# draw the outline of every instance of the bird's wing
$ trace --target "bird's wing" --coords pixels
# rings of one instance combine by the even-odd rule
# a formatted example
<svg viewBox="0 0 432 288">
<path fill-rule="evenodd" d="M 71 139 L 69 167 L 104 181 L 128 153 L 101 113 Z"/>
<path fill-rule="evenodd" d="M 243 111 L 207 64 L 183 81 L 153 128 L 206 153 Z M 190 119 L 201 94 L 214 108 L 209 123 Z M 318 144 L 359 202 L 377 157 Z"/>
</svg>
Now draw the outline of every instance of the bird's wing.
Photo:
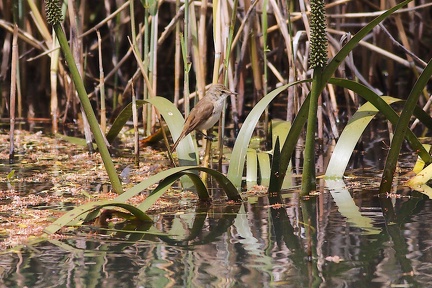
<svg viewBox="0 0 432 288">
<path fill-rule="evenodd" d="M 206 120 L 210 118 L 214 112 L 214 104 L 210 102 L 200 102 L 192 110 L 189 116 L 191 120 L 189 127 L 189 132 L 195 130 L 198 125 L 201 124 L 199 120 L 201 119 L 205 119 Z M 197 116 L 195 115 L 200 115 L 200 117 L 195 117 Z"/>
</svg>

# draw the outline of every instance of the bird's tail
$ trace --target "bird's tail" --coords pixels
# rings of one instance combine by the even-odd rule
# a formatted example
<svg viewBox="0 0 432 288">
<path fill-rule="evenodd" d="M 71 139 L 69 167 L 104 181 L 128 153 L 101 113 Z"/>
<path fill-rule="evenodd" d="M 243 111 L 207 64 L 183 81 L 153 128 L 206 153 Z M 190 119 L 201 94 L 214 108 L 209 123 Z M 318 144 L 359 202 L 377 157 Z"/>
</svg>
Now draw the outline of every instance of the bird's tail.
<svg viewBox="0 0 432 288">
<path fill-rule="evenodd" d="M 185 136 L 183 132 L 182 132 L 176 141 L 171 148 L 171 152 L 172 154 L 180 142 Z"/>
</svg>

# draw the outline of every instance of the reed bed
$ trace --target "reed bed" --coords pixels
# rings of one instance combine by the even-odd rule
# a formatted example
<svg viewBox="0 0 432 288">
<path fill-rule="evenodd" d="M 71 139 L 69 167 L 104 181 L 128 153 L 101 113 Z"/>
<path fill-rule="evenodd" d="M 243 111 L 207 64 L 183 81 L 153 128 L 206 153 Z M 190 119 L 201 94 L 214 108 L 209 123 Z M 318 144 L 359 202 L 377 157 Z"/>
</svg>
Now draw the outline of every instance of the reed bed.
<svg viewBox="0 0 432 288">
<path fill-rule="evenodd" d="M 215 1 L 146 0 L 142 1 L 62 1 L 63 25 L 90 99 L 104 130 L 122 107 L 132 101 L 132 90 L 138 100 L 160 95 L 172 101 L 187 115 L 192 103 L 184 99 L 198 99 L 204 95 L 206 85 L 212 82 L 223 82 L 239 94 L 230 99 L 226 117 L 227 125 L 240 124 L 251 108 L 268 92 L 284 84 L 311 78 L 309 46 L 310 32 L 310 1 L 247 0 Z M 69 122 L 86 122 L 81 115 L 79 102 L 69 74 L 50 26 L 45 22 L 44 1 L 25 0 L 0 2 L 0 38 L 4 39 L 2 45 L 0 79 L 1 98 L 0 115 L 5 122 L 9 117 L 10 97 L 16 86 L 17 118 L 32 120 L 40 118 L 51 118 L 53 133 Z M 383 95 L 390 95 L 404 99 L 430 54 L 430 43 L 432 38 L 431 3 L 425 0 L 413 2 L 389 18 L 365 38 L 335 73 L 339 77 L 356 79 Z M 331 59 L 349 37 L 353 35 L 369 21 L 399 1 L 357 1 L 341 0 L 328 2 L 325 7 L 326 13 L 328 45 L 328 58 Z M 331 141 L 339 137 L 340 128 L 338 123 L 344 123 L 360 102 L 356 94 L 329 84 L 324 90 L 318 106 L 319 129 L 317 134 L 320 142 Z M 294 119 L 310 88 L 308 82 L 298 86 L 292 86 L 268 108 L 263 119 L 264 128 L 271 117 L 290 121 Z M 144 127 L 144 136 L 151 134 L 159 124 L 156 110 L 147 105 L 137 117 Z M 15 24 L 18 28 L 18 43 L 17 72 L 13 74 L 12 39 Z M 429 109 L 428 94 L 425 88 L 419 103 Z"/>
</svg>

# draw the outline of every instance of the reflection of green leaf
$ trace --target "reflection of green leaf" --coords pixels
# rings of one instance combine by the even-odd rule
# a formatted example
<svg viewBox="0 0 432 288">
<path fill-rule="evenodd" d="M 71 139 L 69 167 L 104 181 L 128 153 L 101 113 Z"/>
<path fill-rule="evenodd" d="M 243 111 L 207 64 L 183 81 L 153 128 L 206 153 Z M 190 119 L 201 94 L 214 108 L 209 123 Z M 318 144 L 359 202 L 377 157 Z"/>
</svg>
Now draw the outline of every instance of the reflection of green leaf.
<svg viewBox="0 0 432 288">
<path fill-rule="evenodd" d="M 366 127 L 378 112 L 378 109 L 369 102 L 365 103 L 367 104 L 362 105 L 352 117 L 344 129 L 334 149 L 333 153 L 326 170 L 326 177 L 335 178 L 342 178 L 355 147 Z M 399 99 L 383 96 L 382 99 L 390 104 L 399 101 Z"/>
<path fill-rule="evenodd" d="M 371 235 L 380 233 L 380 229 L 373 226 L 372 220 L 368 217 L 361 215 L 358 206 L 356 206 L 352 197 L 348 190 L 347 190 L 343 181 L 341 180 L 326 180 L 326 184 L 336 204 L 341 215 L 347 219 L 346 221 L 353 224 L 357 227 L 365 230 L 367 234 Z"/>
<path fill-rule="evenodd" d="M 158 237 L 163 241 L 172 245 L 179 246 L 186 246 L 201 245 L 214 242 L 221 235 L 226 232 L 229 227 L 233 224 L 235 219 L 239 216 L 240 205 L 229 205 L 224 207 L 224 211 L 221 212 L 222 217 L 218 218 L 216 225 L 211 225 L 209 228 L 209 233 L 205 234 L 202 238 L 198 238 L 197 240 L 193 241 L 199 234 L 202 230 L 203 226 L 206 222 L 204 221 L 207 215 L 207 211 L 201 215 L 197 215 L 194 222 L 193 226 L 188 237 L 180 240 L 162 236 Z M 215 221 L 210 221 L 211 223 Z"/>
<path fill-rule="evenodd" d="M 177 228 L 176 233 L 173 233 L 174 226 L 171 230 L 169 235 L 165 237 L 161 237 L 159 238 L 167 243 L 178 245 L 182 243 L 187 243 L 186 246 L 191 241 L 198 237 L 202 231 L 206 222 L 205 220 L 207 219 L 209 206 L 201 206 L 203 207 L 198 206 L 194 214 L 193 220 L 193 224 L 192 224 L 190 229 L 185 229 L 185 225 L 178 225 Z M 183 235 L 183 237 L 181 240 L 176 239 L 179 238 L 171 239 L 172 235 Z M 184 235 L 189 235 L 185 237 Z"/>
</svg>

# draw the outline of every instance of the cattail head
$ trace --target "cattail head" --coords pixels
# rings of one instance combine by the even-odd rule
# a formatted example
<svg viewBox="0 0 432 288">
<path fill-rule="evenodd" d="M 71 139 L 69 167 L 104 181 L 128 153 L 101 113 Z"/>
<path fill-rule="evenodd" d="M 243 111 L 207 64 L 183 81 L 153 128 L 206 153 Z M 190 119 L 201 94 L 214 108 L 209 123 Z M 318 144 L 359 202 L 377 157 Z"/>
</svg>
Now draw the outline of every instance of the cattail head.
<svg viewBox="0 0 432 288">
<path fill-rule="evenodd" d="M 326 26 L 325 11 L 324 0 L 311 0 L 311 21 L 310 25 L 311 31 L 311 38 L 310 45 L 311 49 L 310 54 L 310 68 L 324 67 L 327 62 L 327 43 Z"/>
<path fill-rule="evenodd" d="M 59 3 L 58 0 L 45 0 L 45 4 L 47 19 L 48 23 L 50 23 L 52 25 L 58 24 L 62 22 L 62 17 L 61 8 Z"/>
</svg>

